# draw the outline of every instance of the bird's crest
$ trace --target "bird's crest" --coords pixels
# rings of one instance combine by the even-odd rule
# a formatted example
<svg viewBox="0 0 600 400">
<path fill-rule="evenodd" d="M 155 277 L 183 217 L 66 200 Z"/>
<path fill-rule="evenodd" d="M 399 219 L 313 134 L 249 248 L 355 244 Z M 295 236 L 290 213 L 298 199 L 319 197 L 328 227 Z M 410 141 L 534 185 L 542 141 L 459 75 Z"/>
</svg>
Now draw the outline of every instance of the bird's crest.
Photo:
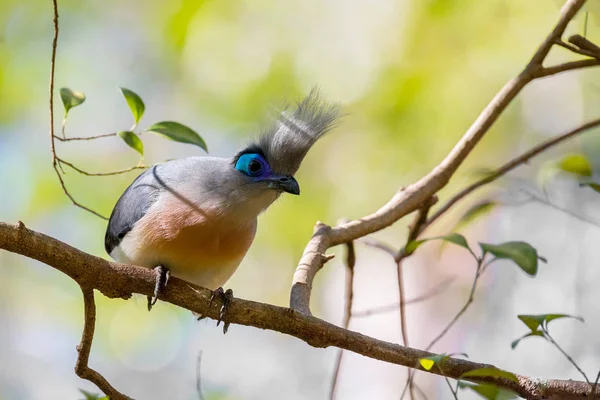
<svg viewBox="0 0 600 400">
<path fill-rule="evenodd" d="M 258 153 L 264 156 L 269 163 L 272 170 L 279 174 L 294 175 L 299 168 L 305 156 L 314 143 L 331 129 L 340 114 L 340 106 L 336 104 L 330 104 L 323 101 L 318 90 L 314 87 L 309 94 L 303 100 L 298 103 L 294 110 L 285 109 L 279 113 L 274 123 L 256 142 L 249 145 L 235 157 L 234 164 L 243 153 Z"/>
</svg>

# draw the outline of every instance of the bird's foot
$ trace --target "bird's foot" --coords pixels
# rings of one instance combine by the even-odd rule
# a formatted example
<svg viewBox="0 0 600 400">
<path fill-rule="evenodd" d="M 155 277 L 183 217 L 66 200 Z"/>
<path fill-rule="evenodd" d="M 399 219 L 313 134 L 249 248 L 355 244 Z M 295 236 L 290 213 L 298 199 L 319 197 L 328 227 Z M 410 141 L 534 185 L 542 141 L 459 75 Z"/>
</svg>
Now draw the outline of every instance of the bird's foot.
<svg viewBox="0 0 600 400">
<path fill-rule="evenodd" d="M 231 302 L 233 298 L 233 290 L 228 288 L 225 292 L 221 286 L 212 293 L 209 304 L 209 309 L 212 305 L 213 301 L 216 297 L 220 297 L 222 303 L 221 307 L 219 311 L 219 316 L 217 322 L 217 327 L 221 323 L 227 312 Z M 228 322 L 224 322 L 223 331 L 224 334 L 227 333 L 230 324 Z"/>
<path fill-rule="evenodd" d="M 170 275 L 169 269 L 161 265 L 157 265 L 154 269 L 156 276 L 155 286 L 153 296 L 147 296 L 148 304 L 147 302 L 148 311 L 151 311 L 152 307 L 154 306 L 158 299 L 159 294 L 164 290 L 168 282 Z"/>
</svg>

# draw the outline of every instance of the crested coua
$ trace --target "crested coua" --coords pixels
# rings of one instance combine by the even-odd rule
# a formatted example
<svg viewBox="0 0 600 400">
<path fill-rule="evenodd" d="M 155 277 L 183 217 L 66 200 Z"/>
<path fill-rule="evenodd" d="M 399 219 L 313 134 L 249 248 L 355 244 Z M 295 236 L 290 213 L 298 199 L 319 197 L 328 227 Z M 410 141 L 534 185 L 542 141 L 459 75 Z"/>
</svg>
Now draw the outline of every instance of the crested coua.
<svg viewBox="0 0 600 400">
<path fill-rule="evenodd" d="M 253 241 L 257 228 L 257 217 L 265 210 L 284 192 L 299 195 L 300 187 L 294 176 L 308 151 L 332 126 L 339 114 L 339 107 L 322 102 L 317 91 L 313 90 L 295 109 L 281 112 L 271 126 L 258 140 L 240 151 L 233 158 L 193 157 L 175 160 L 156 165 L 138 176 L 120 197 L 111 214 L 105 237 L 105 249 L 115 261 L 155 269 L 157 276 L 154 298 L 148 298 L 148 309 L 152 307 L 168 279 L 169 274 L 222 294 L 222 287 L 237 269 Z"/>
</svg>

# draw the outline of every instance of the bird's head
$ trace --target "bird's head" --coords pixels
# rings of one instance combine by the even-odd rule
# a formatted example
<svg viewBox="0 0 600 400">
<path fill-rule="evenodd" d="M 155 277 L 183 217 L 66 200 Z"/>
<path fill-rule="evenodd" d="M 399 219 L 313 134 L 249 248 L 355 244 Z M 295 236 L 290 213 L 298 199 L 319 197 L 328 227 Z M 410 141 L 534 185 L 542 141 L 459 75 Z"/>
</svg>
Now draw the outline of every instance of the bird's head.
<svg viewBox="0 0 600 400">
<path fill-rule="evenodd" d="M 300 193 L 300 187 L 294 176 L 307 153 L 315 142 L 331 129 L 339 114 L 339 106 L 325 103 L 321 99 L 317 90 L 313 89 L 305 99 L 298 103 L 294 110 L 281 112 L 274 123 L 256 142 L 251 144 L 239 152 L 233 159 L 233 165 L 237 172 L 243 175 L 246 182 L 253 185 L 254 189 L 279 193 L 285 192 L 297 195 Z"/>
</svg>

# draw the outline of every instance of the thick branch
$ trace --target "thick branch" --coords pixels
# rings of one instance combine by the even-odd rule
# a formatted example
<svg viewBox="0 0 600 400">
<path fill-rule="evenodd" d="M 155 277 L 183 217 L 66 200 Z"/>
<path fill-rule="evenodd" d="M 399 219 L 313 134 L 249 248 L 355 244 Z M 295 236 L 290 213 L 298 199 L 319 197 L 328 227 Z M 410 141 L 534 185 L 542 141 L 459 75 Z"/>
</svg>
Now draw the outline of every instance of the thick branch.
<svg viewBox="0 0 600 400">
<path fill-rule="evenodd" d="M 530 82 L 538 77 L 550 75 L 548 68 L 544 68 L 542 64 L 554 43 L 560 39 L 569 22 L 584 4 L 586 0 L 568 0 L 562 9 L 560 17 L 553 30 L 539 47 L 523 71 L 516 77 L 512 79 L 500 90 L 442 162 L 420 180 L 395 194 L 390 201 L 374 213 L 358 220 L 351 221 L 336 227 L 324 229 L 324 224 L 317 225 L 314 235 L 305 250 L 293 279 L 290 300 L 290 308 L 310 314 L 310 293 L 314 277 L 323 264 L 322 260 L 318 255 L 323 254 L 330 247 L 351 241 L 388 227 L 404 216 L 418 209 L 430 198 L 447 184 L 454 173 L 493 124 L 521 90 Z M 563 72 L 555 69 L 554 73 Z"/>
<path fill-rule="evenodd" d="M 128 297 L 133 293 L 152 295 L 156 276 L 151 269 L 115 263 L 87 254 L 56 239 L 28 229 L 21 223 L 14 225 L 0 223 L 0 248 L 41 261 L 68 275 L 85 289 L 97 289 L 109 297 Z M 315 347 L 327 347 L 332 346 L 347 350 L 372 358 L 403 366 L 420 368 L 418 359 L 433 355 L 431 353 L 375 339 L 334 325 L 314 317 L 286 308 L 240 299 L 233 299 L 224 320 L 226 322 L 276 331 L 296 337 Z M 489 382 L 514 391 L 524 397 L 530 399 L 572 399 L 585 398 L 589 395 L 590 387 L 586 382 L 558 380 L 545 381 L 519 376 L 518 383 L 496 378 L 483 378 L 478 382 Z M 214 319 L 219 317 L 219 304 L 214 304 L 209 308 L 211 291 L 173 277 L 160 297 L 164 301 Z M 451 358 L 443 366 L 443 372 L 435 366 L 430 372 L 456 379 L 467 371 L 488 365 Z"/>
</svg>

